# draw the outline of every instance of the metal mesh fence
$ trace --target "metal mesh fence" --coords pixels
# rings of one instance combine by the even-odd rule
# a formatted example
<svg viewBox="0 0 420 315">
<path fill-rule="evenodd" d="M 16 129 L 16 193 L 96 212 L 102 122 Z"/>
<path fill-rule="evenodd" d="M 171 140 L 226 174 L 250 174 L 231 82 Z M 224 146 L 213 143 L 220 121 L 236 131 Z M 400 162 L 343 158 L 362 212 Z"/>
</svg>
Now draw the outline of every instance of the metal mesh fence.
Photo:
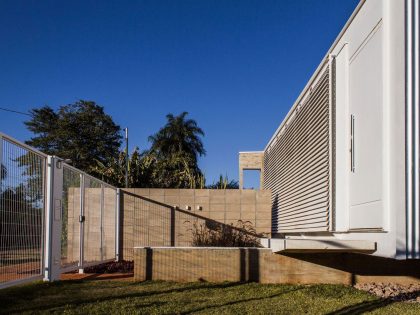
<svg viewBox="0 0 420 315">
<path fill-rule="evenodd" d="M 105 260 L 114 259 L 116 251 L 116 237 L 117 215 L 116 211 L 117 207 L 117 202 L 116 189 L 104 185 L 103 190 L 103 200 L 102 223 L 102 259 Z"/>
<path fill-rule="evenodd" d="M 59 279 L 59 273 L 111 260 L 116 258 L 117 245 L 117 189 L 65 163 L 61 159 L 48 156 L 28 146 L 0 133 L 0 164 L 1 168 L 0 189 L 0 287 L 4 287 L 45 275 L 46 279 Z"/>
<path fill-rule="evenodd" d="M 155 202 L 149 201 L 136 195 L 125 192 L 123 194 L 124 211 L 121 218 L 121 230 L 123 242 L 123 259 L 128 260 L 133 260 L 134 246 L 171 246 L 173 242 L 173 236 L 171 233 L 172 210 L 169 206 Z"/>
<path fill-rule="evenodd" d="M 116 189 L 104 183 L 89 176 L 84 176 L 84 189 L 83 193 L 84 199 L 82 216 L 84 217 L 83 228 L 83 264 L 89 264 L 99 262 L 115 258 L 116 246 L 116 219 L 117 201 L 116 199 L 117 193 Z"/>
<path fill-rule="evenodd" d="M 30 278 L 41 275 L 43 262 L 44 211 L 45 189 L 44 185 L 45 179 L 46 157 L 14 142 L 4 138 L 0 134 L 0 155 L 1 169 L 0 192 L 0 284 L 7 282 Z"/>
<path fill-rule="evenodd" d="M 81 179 L 82 173 L 76 171 L 65 166 L 63 168 L 63 204 L 61 240 L 61 266 L 64 268 L 74 266 L 78 266 L 80 253 L 80 227 L 79 220 L 81 201 L 80 186 L 81 188 Z"/>
<path fill-rule="evenodd" d="M 192 246 L 192 236 L 193 230 L 201 229 L 207 227 L 212 221 L 176 208 L 158 201 L 149 199 L 126 191 L 122 191 L 123 212 L 121 212 L 120 227 L 122 238 L 122 255 L 124 260 L 133 260 L 134 247 L 159 246 Z"/>
</svg>

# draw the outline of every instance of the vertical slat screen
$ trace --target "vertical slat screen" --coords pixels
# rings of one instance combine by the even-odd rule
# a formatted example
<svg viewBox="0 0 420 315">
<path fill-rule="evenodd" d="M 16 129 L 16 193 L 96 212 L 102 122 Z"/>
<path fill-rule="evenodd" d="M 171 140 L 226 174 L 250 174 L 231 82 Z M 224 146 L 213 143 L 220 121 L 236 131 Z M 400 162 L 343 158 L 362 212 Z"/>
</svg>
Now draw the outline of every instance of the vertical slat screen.
<svg viewBox="0 0 420 315">
<path fill-rule="evenodd" d="M 319 76 L 318 80 L 302 103 L 297 106 L 275 138 L 266 149 L 264 156 L 264 189 L 272 189 L 272 203 L 273 207 L 272 228 L 273 233 L 329 231 L 330 203 L 330 140 L 331 135 L 330 118 L 330 94 L 329 67 L 325 67 Z"/>
</svg>

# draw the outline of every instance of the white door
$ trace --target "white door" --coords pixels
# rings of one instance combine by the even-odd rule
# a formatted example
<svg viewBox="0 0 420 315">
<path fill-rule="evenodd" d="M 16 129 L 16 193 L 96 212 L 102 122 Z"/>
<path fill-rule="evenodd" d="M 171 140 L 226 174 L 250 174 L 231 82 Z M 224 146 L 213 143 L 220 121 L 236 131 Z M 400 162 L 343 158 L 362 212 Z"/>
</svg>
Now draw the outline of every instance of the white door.
<svg viewBox="0 0 420 315">
<path fill-rule="evenodd" d="M 350 58 L 349 73 L 349 110 L 352 123 L 351 166 L 349 166 L 350 176 L 350 229 L 379 229 L 383 227 L 383 191 L 382 187 L 383 143 L 383 46 L 382 28 L 380 24 L 368 37 Z"/>
</svg>

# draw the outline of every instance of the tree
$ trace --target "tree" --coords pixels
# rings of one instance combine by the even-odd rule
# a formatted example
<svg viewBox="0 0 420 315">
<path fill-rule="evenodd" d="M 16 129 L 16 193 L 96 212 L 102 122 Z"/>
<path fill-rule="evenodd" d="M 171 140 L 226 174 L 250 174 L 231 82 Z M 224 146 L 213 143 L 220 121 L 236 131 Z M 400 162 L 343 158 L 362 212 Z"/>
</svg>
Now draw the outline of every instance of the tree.
<svg viewBox="0 0 420 315">
<path fill-rule="evenodd" d="M 198 157 L 205 155 L 206 151 L 202 142 L 201 137 L 204 133 L 195 120 L 186 118 L 188 112 L 184 112 L 177 116 L 170 114 L 166 115 L 167 123 L 157 133 L 149 137 L 151 144 L 150 150 L 145 154 L 148 164 L 151 169 L 150 187 L 169 188 L 196 188 L 203 184 L 204 177 L 198 165 Z"/>
<path fill-rule="evenodd" d="M 204 131 L 200 128 L 195 120 L 191 119 L 185 119 L 189 112 L 184 112 L 177 116 L 170 114 L 166 115 L 167 123 L 156 134 L 149 137 L 149 141 L 152 143 L 150 151 L 161 157 L 169 157 L 173 155 L 178 155 L 182 154 L 191 158 L 196 161 L 198 160 L 198 156 L 203 156 L 206 152 L 200 136 L 204 136 Z"/>
<path fill-rule="evenodd" d="M 111 117 L 104 112 L 104 108 L 91 101 L 80 100 L 72 104 L 61 106 L 56 112 L 50 106 L 45 106 L 31 111 L 32 116 L 31 120 L 24 122 L 28 129 L 36 135 L 26 142 L 26 143 L 50 155 L 55 155 L 72 161 L 72 165 L 87 172 L 91 172 L 93 168 L 97 165 L 97 161 L 104 164 L 108 162 L 118 155 L 120 144 L 121 146 L 121 127 L 114 123 Z"/>
<path fill-rule="evenodd" d="M 150 182 L 150 187 L 161 188 L 199 188 L 204 177 L 198 166 L 196 160 L 189 155 L 184 153 L 185 152 L 174 153 L 164 158 L 157 156 L 152 152 L 149 152 L 145 157 L 149 162 L 149 166 L 151 171 Z"/>
<path fill-rule="evenodd" d="M 227 174 L 224 178 L 221 174 L 217 182 L 207 186 L 208 189 L 239 189 L 239 186 L 238 181 L 232 180 L 229 181 Z"/>
<path fill-rule="evenodd" d="M 150 187 L 152 181 L 151 178 L 151 169 L 144 151 L 141 154 L 138 147 L 136 147 L 131 155 L 129 155 L 128 162 L 128 181 L 129 187 L 141 188 Z M 113 185 L 119 187 L 125 187 L 126 159 L 126 155 L 125 151 L 120 151 L 117 157 L 112 159 L 105 164 L 97 160 L 97 166 L 92 170 L 93 175 L 104 180 Z"/>
</svg>

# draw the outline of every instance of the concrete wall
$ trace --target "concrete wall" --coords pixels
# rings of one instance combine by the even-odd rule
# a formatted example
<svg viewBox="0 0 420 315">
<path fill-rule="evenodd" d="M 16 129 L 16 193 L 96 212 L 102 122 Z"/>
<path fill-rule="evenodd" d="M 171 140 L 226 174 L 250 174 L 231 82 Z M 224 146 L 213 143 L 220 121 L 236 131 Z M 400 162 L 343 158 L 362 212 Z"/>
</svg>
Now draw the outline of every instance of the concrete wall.
<svg viewBox="0 0 420 315">
<path fill-rule="evenodd" d="M 133 248 L 137 246 L 192 246 L 192 229 L 210 227 L 215 223 L 238 226 L 238 220 L 250 223 L 255 229 L 256 233 L 269 236 L 271 232 L 271 193 L 267 190 L 220 190 L 198 189 L 122 189 L 121 237 L 122 259 L 133 260 Z"/>
<path fill-rule="evenodd" d="M 263 181 L 264 169 L 263 165 L 264 157 L 264 151 L 257 151 L 255 152 L 240 152 L 239 155 L 239 188 L 243 190 L 243 171 L 246 170 L 259 170 L 260 172 L 260 189 L 264 188 L 263 187 Z"/>
<path fill-rule="evenodd" d="M 349 284 L 375 282 L 415 283 L 420 282 L 420 268 L 419 261 L 400 261 L 359 254 L 346 254 L 342 253 L 330 254 L 291 254 L 287 255 L 273 254 L 270 249 L 244 248 L 135 248 L 134 263 L 134 276 L 136 281 L 153 280 L 161 280 L 187 282 L 200 281 L 218 282 L 227 281 L 254 281 L 262 283 L 296 283 L 307 284 L 316 283 Z"/>
</svg>

